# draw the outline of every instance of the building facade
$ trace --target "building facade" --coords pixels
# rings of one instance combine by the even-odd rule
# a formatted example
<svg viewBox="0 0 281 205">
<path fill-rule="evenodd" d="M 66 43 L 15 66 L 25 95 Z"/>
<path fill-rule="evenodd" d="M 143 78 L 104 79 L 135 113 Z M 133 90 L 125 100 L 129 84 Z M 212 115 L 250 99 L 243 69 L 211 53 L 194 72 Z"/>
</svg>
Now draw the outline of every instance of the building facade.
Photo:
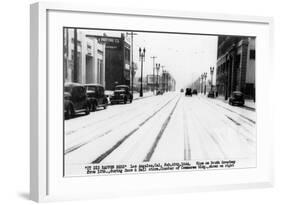
<svg viewBox="0 0 281 205">
<path fill-rule="evenodd" d="M 172 75 L 169 72 L 165 71 L 164 71 L 160 77 L 159 82 L 160 80 L 160 88 L 161 90 L 166 92 L 171 91 L 175 91 L 176 87 L 176 82 Z"/>
<path fill-rule="evenodd" d="M 65 28 L 64 31 L 64 82 L 75 82 L 84 84 L 87 83 L 97 83 L 105 86 L 105 45 L 99 42 L 97 38 L 87 36 L 86 32 L 82 30 L 76 29 Z"/>
<path fill-rule="evenodd" d="M 105 89 L 108 90 L 114 90 L 115 86 L 118 85 L 126 85 L 130 86 L 130 55 L 130 45 L 125 38 L 125 36 L 122 32 L 121 37 L 114 37 L 108 36 L 105 34 L 102 36 L 89 36 L 87 37 L 92 37 L 97 39 L 98 42 L 105 45 Z"/>
<path fill-rule="evenodd" d="M 218 41 L 217 69 L 216 74 L 216 85 L 217 91 L 219 95 L 223 95 L 226 99 L 230 96 L 233 91 L 240 91 L 244 94 L 246 98 L 251 99 L 255 99 L 255 37 L 243 37 L 223 36 L 219 36 Z"/>
</svg>

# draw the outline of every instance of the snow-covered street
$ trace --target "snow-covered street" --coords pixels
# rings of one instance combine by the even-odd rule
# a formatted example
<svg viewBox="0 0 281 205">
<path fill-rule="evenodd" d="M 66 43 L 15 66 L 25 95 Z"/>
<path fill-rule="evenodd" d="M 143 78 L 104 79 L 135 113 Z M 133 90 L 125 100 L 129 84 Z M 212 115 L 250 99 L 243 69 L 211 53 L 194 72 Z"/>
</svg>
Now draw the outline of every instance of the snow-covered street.
<svg viewBox="0 0 281 205">
<path fill-rule="evenodd" d="M 147 97 L 142 99 L 135 100 L 130 104 L 122 104 L 110 106 L 104 110 L 102 108 L 85 116 L 82 115 L 72 119 L 65 121 L 65 156 L 64 154 L 65 165 L 73 165 L 95 163 L 112 163 L 116 164 L 121 163 L 155 162 L 193 160 L 230 159 L 255 159 L 256 155 L 256 112 L 242 107 L 237 107 L 231 106 L 217 99 L 211 99 L 204 96 L 197 96 L 187 97 L 182 93 L 170 92 L 163 95 Z"/>
</svg>

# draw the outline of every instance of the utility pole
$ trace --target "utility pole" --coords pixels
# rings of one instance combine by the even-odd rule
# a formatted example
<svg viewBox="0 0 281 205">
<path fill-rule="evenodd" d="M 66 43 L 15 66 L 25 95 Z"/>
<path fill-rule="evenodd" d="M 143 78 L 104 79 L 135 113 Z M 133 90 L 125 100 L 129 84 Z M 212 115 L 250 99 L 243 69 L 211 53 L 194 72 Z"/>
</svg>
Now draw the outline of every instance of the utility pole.
<svg viewBox="0 0 281 205">
<path fill-rule="evenodd" d="M 165 73 L 164 68 L 166 66 L 162 65 L 161 64 L 162 72 L 162 84 L 161 82 L 162 86 L 162 90 L 164 93 L 164 78 L 165 80 L 164 75 L 164 71 Z"/>
<path fill-rule="evenodd" d="M 159 75 L 160 63 L 156 63 L 157 79 L 157 83 L 156 81 L 157 87 L 156 85 L 157 88 L 157 92 L 159 89 Z"/>
<path fill-rule="evenodd" d="M 77 43 L 78 45 L 77 38 L 77 28 L 74 28 L 74 48 L 73 65 L 74 63 L 73 68 L 73 72 L 74 76 L 73 80 L 74 82 L 78 82 L 78 47 Z"/>
<path fill-rule="evenodd" d="M 157 56 L 151 56 L 151 57 L 153 60 L 153 94 L 155 94 L 155 58 L 156 60 Z"/>
<path fill-rule="evenodd" d="M 131 37 L 131 59 L 130 57 L 131 61 L 131 88 L 132 96 L 134 91 L 133 88 L 134 90 L 134 83 L 133 85 L 134 79 L 134 68 L 133 53 L 133 36 L 136 35 L 137 35 L 137 33 L 131 32 L 127 32 L 126 35 L 130 35 Z"/>
</svg>

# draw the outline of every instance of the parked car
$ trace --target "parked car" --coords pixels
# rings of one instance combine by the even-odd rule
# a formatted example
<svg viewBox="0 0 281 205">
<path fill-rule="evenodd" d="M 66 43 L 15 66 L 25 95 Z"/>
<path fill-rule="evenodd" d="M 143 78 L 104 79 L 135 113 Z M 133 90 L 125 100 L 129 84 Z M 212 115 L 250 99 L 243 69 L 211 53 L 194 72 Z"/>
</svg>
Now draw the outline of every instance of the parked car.
<svg viewBox="0 0 281 205">
<path fill-rule="evenodd" d="M 215 92 L 211 90 L 210 92 L 209 90 L 207 97 L 211 98 L 215 98 Z"/>
<path fill-rule="evenodd" d="M 192 96 L 192 89 L 190 88 L 186 88 L 185 95 L 186 96 Z"/>
<path fill-rule="evenodd" d="M 66 83 L 64 86 L 64 114 L 66 119 L 73 117 L 74 115 L 78 113 L 85 112 L 86 116 L 90 111 L 90 107 L 86 92 L 86 88 L 81 84 L 75 83 Z"/>
<path fill-rule="evenodd" d="M 160 90 L 160 89 L 156 91 L 156 95 L 163 95 L 163 90 Z"/>
<path fill-rule="evenodd" d="M 103 86 L 99 84 L 85 84 L 87 95 L 90 106 L 90 111 L 97 111 L 95 110 L 99 107 L 104 107 L 102 108 L 106 109 L 108 104 L 108 100 L 105 94 L 105 90 Z"/>
<path fill-rule="evenodd" d="M 245 102 L 244 98 L 244 94 L 242 92 L 238 91 L 234 91 L 233 93 L 232 91 L 231 97 L 229 99 L 229 104 L 232 105 L 236 105 L 243 106 Z"/>
<path fill-rule="evenodd" d="M 192 90 L 192 94 L 197 95 L 197 91 L 198 90 L 194 89 Z"/>
<path fill-rule="evenodd" d="M 130 92 L 130 90 L 128 86 L 126 85 L 118 85 L 117 87 L 116 85 L 114 92 L 112 96 L 110 96 L 110 103 L 113 104 L 119 103 L 122 102 L 125 104 L 128 102 L 130 102 L 131 103 L 133 99 L 133 95 Z"/>
</svg>

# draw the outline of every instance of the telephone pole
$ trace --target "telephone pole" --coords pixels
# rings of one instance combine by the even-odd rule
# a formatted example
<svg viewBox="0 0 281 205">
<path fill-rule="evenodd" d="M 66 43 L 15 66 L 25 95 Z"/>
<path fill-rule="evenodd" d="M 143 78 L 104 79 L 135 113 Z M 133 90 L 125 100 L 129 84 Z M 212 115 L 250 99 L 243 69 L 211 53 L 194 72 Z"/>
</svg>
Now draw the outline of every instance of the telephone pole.
<svg viewBox="0 0 281 205">
<path fill-rule="evenodd" d="M 77 28 L 74 28 L 74 50 L 73 57 L 74 55 L 73 64 L 74 64 L 73 67 L 74 78 L 73 79 L 74 82 L 78 82 L 79 81 L 78 74 L 78 44 L 77 40 L 78 42 L 77 37 Z"/>
<path fill-rule="evenodd" d="M 134 91 L 133 88 L 134 90 L 134 83 L 133 85 L 134 77 L 134 69 L 133 54 L 133 36 L 136 35 L 137 35 L 137 33 L 131 32 L 127 32 L 126 35 L 130 35 L 131 37 L 131 71 L 130 69 L 131 73 L 131 88 L 132 96 Z"/>
</svg>

